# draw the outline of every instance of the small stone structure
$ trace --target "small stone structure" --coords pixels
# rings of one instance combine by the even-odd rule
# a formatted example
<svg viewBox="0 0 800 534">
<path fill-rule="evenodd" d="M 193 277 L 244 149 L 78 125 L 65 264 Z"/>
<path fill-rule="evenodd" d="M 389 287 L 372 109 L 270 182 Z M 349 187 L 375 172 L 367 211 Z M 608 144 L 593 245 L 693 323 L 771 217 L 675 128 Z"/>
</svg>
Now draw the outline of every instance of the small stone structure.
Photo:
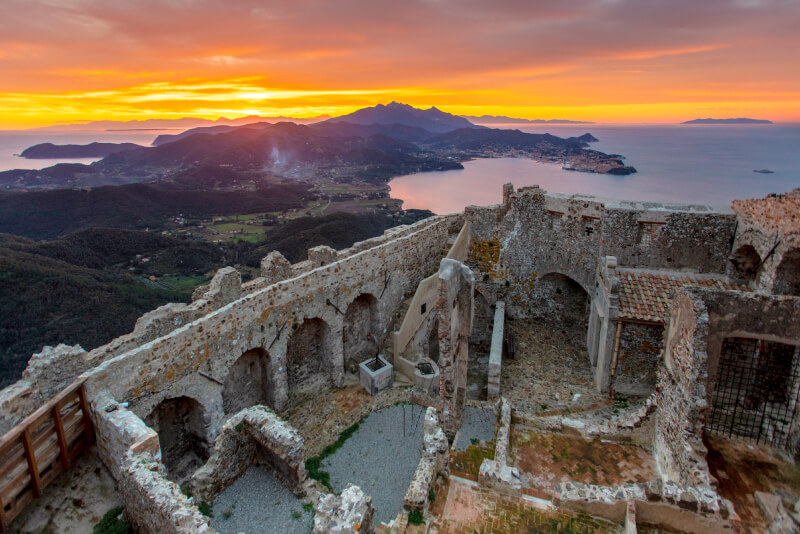
<svg viewBox="0 0 800 534">
<path fill-rule="evenodd" d="M 200 501 L 211 502 L 247 470 L 251 465 L 258 465 L 265 468 L 297 495 L 304 495 L 303 485 L 307 477 L 304 465 L 305 459 L 305 448 L 303 439 L 293 428 L 264 406 L 253 406 L 236 414 L 225 423 L 215 441 L 213 451 L 207 462 L 196 471 L 189 482 L 190 493 Z"/>
<path fill-rule="evenodd" d="M 380 355 L 375 358 L 363 361 L 359 365 L 359 380 L 362 385 L 372 396 L 393 386 L 393 377 L 394 371 L 393 366 Z M 377 365 L 381 365 L 375 369 L 372 368 Z"/>
<path fill-rule="evenodd" d="M 438 473 L 447 472 L 449 459 L 449 443 L 440 425 L 438 410 L 429 406 L 425 413 L 423 432 L 423 445 L 421 457 L 404 499 L 404 507 L 407 512 L 418 510 L 424 513 L 428 511 L 430 490 Z"/>
<path fill-rule="evenodd" d="M 499 400 L 500 422 L 496 439 L 494 460 L 484 459 L 479 469 L 479 483 L 483 486 L 494 489 L 502 493 L 521 494 L 522 488 L 522 482 L 518 468 L 507 465 L 510 434 L 511 414 L 511 405 L 504 397 Z"/>
<path fill-rule="evenodd" d="M 488 396 L 489 400 L 496 399 L 500 394 L 501 369 L 502 365 L 503 342 L 504 328 L 505 304 L 502 300 L 495 303 L 495 310 L 492 334 L 488 373 Z"/>
<path fill-rule="evenodd" d="M 363 491 L 357 486 L 349 484 L 341 495 L 327 494 L 321 497 L 317 503 L 314 523 L 313 534 L 373 534 L 374 530 L 373 521 L 374 510 L 371 503 L 371 498 L 363 493 Z"/>
</svg>

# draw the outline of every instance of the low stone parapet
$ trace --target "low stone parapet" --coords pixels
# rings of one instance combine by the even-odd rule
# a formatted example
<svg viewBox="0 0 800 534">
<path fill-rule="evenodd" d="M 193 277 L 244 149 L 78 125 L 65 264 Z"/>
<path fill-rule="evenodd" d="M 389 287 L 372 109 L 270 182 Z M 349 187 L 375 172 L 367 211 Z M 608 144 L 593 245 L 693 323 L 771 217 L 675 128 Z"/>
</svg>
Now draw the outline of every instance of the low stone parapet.
<svg viewBox="0 0 800 534">
<path fill-rule="evenodd" d="M 209 525 L 209 519 L 201 514 L 195 504 L 181 492 L 178 485 L 166 479 L 163 472 L 164 466 L 149 454 L 136 454 L 130 451 L 124 457 L 118 481 L 118 488 L 125 506 L 126 516 L 139 532 L 173 534 L 211 534 L 215 532 Z"/>
<path fill-rule="evenodd" d="M 372 499 L 357 486 L 349 484 L 341 495 L 327 494 L 321 497 L 316 506 L 316 511 L 314 522 L 313 534 L 374 534 L 373 522 L 374 510 L 372 506 Z"/>
<path fill-rule="evenodd" d="M 222 427 L 220 434 L 215 438 L 213 451 L 207 462 L 194 473 L 189 483 L 191 494 L 201 501 L 211 502 L 245 472 L 252 465 L 261 465 L 269 470 L 291 490 L 301 496 L 304 492 L 303 485 L 307 477 L 305 466 L 305 443 L 296 430 L 266 407 L 255 406 L 245 409 L 232 416 Z"/>
</svg>

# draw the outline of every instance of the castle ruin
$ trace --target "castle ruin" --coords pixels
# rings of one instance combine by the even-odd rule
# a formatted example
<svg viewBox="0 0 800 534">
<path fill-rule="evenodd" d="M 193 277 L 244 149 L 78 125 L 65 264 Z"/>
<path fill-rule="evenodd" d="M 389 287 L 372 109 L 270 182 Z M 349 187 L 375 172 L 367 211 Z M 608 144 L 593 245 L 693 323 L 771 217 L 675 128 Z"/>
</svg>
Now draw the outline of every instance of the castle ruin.
<svg viewBox="0 0 800 534">
<path fill-rule="evenodd" d="M 251 465 L 260 466 L 314 508 L 314 532 L 419 532 L 408 519 L 420 517 L 444 533 L 479 525 L 461 522 L 445 504 L 467 491 L 476 499 L 491 499 L 561 521 L 588 521 L 581 532 L 658 528 L 690 532 L 754 530 L 796 532 L 800 489 L 785 480 L 751 485 L 731 483 L 747 446 L 794 470 L 800 444 L 800 191 L 732 203 L 730 208 L 612 200 L 580 195 L 549 194 L 536 186 L 516 190 L 507 183 L 501 205 L 466 208 L 463 213 L 433 217 L 338 251 L 323 246 L 309 250 L 308 260 L 293 265 L 275 251 L 261 261 L 261 276 L 244 284 L 234 268 L 220 269 L 209 285 L 196 290 L 190 304 L 168 304 L 139 318 L 134 331 L 88 353 L 79 347 L 48 347 L 33 356 L 21 380 L 0 392 L 0 500 L 3 529 L 32 501 L 90 445 L 112 476 L 131 523 L 142 532 L 215 532 L 198 505 L 213 501 Z M 424 419 L 419 458 L 402 505 L 391 522 L 374 521 L 373 496 L 352 484 L 336 495 L 308 473 L 307 461 L 336 440 L 337 433 L 367 414 L 398 402 L 410 402 Z M 457 445 L 469 409 L 491 411 L 496 429 L 485 458 L 471 468 Z M 358 389 L 358 365 L 380 353 L 392 367 L 395 385 L 373 397 Z M 306 408 L 334 399 L 351 411 L 318 423 Z M 584 447 L 599 458 L 563 455 Z M 626 459 L 605 465 L 617 453 Z"/>
</svg>

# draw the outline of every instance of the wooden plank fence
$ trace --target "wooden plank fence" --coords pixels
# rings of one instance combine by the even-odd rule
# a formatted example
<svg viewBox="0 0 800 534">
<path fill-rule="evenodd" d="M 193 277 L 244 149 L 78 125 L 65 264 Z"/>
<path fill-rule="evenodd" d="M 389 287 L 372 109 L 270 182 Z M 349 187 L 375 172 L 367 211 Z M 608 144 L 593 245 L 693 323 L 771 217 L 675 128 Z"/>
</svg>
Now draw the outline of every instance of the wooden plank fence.
<svg viewBox="0 0 800 534">
<path fill-rule="evenodd" d="M 94 441 L 94 434 L 85 393 L 83 379 L 78 379 L 52 399 L 29 416 L 0 439 L 0 532 L 6 532 L 11 521 L 20 514 L 29 503 L 41 496 L 43 489 L 60 474 L 68 470 L 74 462 Z"/>
</svg>

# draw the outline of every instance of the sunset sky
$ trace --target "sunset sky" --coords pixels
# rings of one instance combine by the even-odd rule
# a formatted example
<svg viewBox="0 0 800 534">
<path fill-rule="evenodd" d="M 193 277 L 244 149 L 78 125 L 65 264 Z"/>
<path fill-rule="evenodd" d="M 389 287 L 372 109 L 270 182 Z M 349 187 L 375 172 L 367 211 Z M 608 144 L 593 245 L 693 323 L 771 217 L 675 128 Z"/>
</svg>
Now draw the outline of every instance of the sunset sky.
<svg viewBox="0 0 800 534">
<path fill-rule="evenodd" d="M 748 117 L 800 122 L 800 0 L 493 0 L 339 0 L 330 2 L 299 0 L 2 0 L 0 22 L 0 128 L 20 128 L 83 120 L 272 115 L 307 116 L 342 113 L 392 100 L 466 115 L 497 114 L 528 118 L 555 118 L 611 122 L 676 122 L 699 117 Z"/>
</svg>

